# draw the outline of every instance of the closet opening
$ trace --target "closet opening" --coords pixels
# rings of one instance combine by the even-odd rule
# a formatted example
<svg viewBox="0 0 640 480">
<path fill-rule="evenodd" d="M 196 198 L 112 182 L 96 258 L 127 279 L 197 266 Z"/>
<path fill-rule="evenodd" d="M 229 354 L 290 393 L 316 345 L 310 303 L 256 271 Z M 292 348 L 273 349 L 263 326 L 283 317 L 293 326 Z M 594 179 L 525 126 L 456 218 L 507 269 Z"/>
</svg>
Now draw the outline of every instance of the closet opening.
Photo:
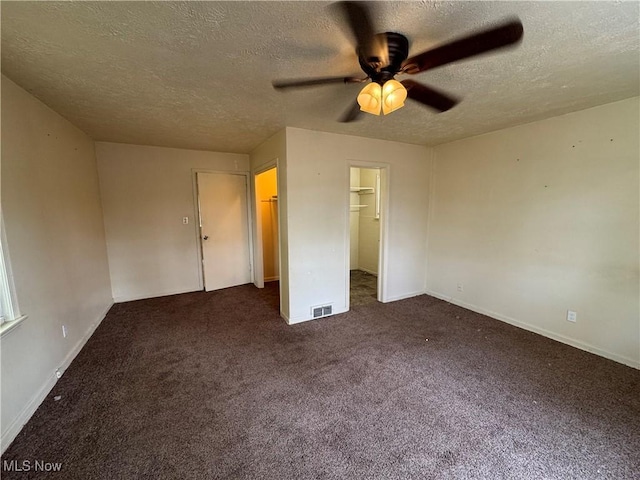
<svg viewBox="0 0 640 480">
<path fill-rule="evenodd" d="M 257 229 L 254 282 L 258 288 L 266 288 L 274 291 L 274 296 L 279 296 L 279 272 L 280 266 L 279 237 L 279 220 L 277 174 L 277 167 L 272 167 L 255 175 L 256 223 Z"/>
<path fill-rule="evenodd" d="M 382 202 L 381 197 L 381 168 L 350 167 L 350 208 L 349 243 L 350 247 L 349 276 L 349 303 L 350 307 L 372 303 L 380 300 L 380 285 L 381 217 Z"/>
</svg>

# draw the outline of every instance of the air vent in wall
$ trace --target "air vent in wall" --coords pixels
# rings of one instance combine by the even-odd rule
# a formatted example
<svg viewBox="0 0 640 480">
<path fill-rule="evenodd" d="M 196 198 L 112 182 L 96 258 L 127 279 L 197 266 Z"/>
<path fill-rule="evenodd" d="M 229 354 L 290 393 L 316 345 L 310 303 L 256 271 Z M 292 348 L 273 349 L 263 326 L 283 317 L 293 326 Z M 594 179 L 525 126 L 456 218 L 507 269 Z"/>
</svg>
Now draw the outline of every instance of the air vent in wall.
<svg viewBox="0 0 640 480">
<path fill-rule="evenodd" d="M 332 314 L 332 305 L 324 305 L 322 306 L 316 306 L 311 308 L 312 316 L 314 318 L 318 318 L 330 315 Z"/>
</svg>

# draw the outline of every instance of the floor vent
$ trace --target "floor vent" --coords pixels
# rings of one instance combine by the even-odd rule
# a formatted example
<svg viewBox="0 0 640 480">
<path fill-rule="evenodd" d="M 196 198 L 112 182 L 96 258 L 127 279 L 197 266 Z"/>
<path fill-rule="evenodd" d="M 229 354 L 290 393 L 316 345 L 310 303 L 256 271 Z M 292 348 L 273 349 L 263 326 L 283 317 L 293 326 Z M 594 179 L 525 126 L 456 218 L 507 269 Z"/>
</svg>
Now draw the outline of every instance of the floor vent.
<svg viewBox="0 0 640 480">
<path fill-rule="evenodd" d="M 314 318 L 318 318 L 330 315 L 332 314 L 332 305 L 324 305 L 322 306 L 316 306 L 311 308 L 312 316 Z"/>
</svg>

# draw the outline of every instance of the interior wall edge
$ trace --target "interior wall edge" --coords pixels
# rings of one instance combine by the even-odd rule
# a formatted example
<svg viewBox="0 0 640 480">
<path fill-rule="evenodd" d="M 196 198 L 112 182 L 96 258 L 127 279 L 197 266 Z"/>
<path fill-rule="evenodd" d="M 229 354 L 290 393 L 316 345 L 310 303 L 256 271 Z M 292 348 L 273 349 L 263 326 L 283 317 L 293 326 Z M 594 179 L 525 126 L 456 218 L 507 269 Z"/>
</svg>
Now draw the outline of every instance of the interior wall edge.
<svg viewBox="0 0 640 480">
<path fill-rule="evenodd" d="M 255 184 L 255 173 L 269 168 L 270 163 L 274 162 L 277 169 L 278 215 L 279 259 L 279 282 L 280 316 L 288 323 L 290 307 L 289 292 L 288 240 L 287 205 L 287 126 L 274 134 L 250 152 L 249 157 L 252 176 L 252 203 L 256 205 Z M 257 217 L 254 213 L 252 217 L 252 233 L 256 239 L 258 232 Z"/>
<path fill-rule="evenodd" d="M 429 146 L 426 153 L 428 169 L 428 193 L 427 191 L 428 202 L 426 212 L 427 231 L 425 243 L 426 261 L 424 280 L 424 291 L 428 291 L 429 273 L 429 262 L 430 258 L 429 251 L 429 241 L 431 236 L 431 232 L 433 213 L 433 207 L 434 203 L 436 182 L 435 181 L 435 148 Z"/>
</svg>

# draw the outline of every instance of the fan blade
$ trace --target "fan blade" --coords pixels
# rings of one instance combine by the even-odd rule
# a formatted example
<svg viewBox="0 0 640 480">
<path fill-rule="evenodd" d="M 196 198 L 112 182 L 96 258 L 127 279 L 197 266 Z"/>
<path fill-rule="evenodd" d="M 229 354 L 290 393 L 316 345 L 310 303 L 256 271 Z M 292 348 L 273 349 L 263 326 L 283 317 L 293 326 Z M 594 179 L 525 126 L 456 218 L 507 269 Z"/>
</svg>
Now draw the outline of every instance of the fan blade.
<svg viewBox="0 0 640 480">
<path fill-rule="evenodd" d="M 371 19 L 371 14 L 372 4 L 364 2 L 341 1 L 336 3 L 335 6 L 346 20 L 356 40 L 360 56 L 364 57 L 368 62 L 379 63 L 383 67 L 388 64 L 388 57 L 387 50 L 383 36 L 376 36 Z"/>
<path fill-rule="evenodd" d="M 407 90 L 407 96 L 412 99 L 441 112 L 447 111 L 457 104 L 459 101 L 437 90 L 412 80 L 404 80 L 401 82 Z"/>
<path fill-rule="evenodd" d="M 272 84 L 275 89 L 279 89 L 303 87 L 308 87 L 320 85 L 340 83 L 360 83 L 365 81 L 367 79 L 356 78 L 358 77 L 319 77 L 315 78 L 297 79 L 277 80 L 272 82 Z"/>
<path fill-rule="evenodd" d="M 346 123 L 351 122 L 355 120 L 359 117 L 361 112 L 359 104 L 355 101 L 352 106 L 347 110 L 343 114 L 339 119 L 339 122 Z"/>
<path fill-rule="evenodd" d="M 514 44 L 520 41 L 523 35 L 523 24 L 518 20 L 514 20 L 500 26 L 465 37 L 427 51 L 407 59 L 403 64 L 404 73 L 413 74 L 438 67 L 446 64 Z"/>
</svg>

